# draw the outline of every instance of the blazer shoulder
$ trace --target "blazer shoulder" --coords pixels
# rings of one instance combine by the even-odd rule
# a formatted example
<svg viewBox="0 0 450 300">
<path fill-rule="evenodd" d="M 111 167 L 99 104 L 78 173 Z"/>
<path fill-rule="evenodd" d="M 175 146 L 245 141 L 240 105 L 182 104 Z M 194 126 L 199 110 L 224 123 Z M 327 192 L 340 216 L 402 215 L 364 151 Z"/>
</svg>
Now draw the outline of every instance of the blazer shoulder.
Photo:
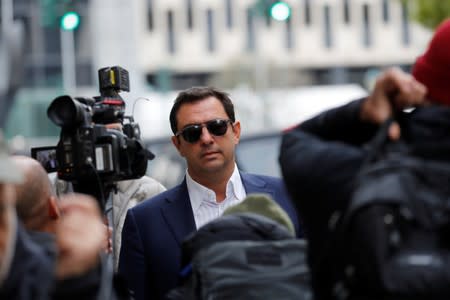
<svg viewBox="0 0 450 300">
<path fill-rule="evenodd" d="M 266 183 L 264 184 L 278 185 L 283 183 L 283 180 L 279 177 L 270 176 L 266 175 L 255 174 L 251 173 L 247 173 L 241 172 L 241 177 L 244 182 L 246 181 L 257 182 Z"/>
<path fill-rule="evenodd" d="M 138 212 L 153 210 L 161 207 L 168 201 L 176 200 L 177 199 L 181 189 L 182 189 L 182 184 L 165 191 L 164 191 L 138 204 L 132 208 L 130 209 L 135 213 L 140 213 Z"/>
</svg>

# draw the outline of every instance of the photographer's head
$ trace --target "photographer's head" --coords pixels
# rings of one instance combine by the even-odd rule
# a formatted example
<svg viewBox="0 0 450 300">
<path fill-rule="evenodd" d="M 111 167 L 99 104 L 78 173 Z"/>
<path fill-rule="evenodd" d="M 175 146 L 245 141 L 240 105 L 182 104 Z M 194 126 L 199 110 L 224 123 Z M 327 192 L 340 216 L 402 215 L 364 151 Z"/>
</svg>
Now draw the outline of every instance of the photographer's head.
<svg viewBox="0 0 450 300">
<path fill-rule="evenodd" d="M 196 87 L 181 92 L 177 98 L 170 114 L 170 118 L 172 129 L 174 133 L 172 141 L 178 151 L 186 160 L 190 176 L 196 181 L 200 183 L 210 180 L 219 180 L 228 179 L 234 171 L 235 161 L 235 147 L 239 143 L 240 133 L 240 122 L 235 120 L 234 109 L 233 104 L 227 94 L 216 89 L 207 87 Z"/>
<path fill-rule="evenodd" d="M 55 232 L 56 224 L 59 219 L 60 215 L 56 197 L 53 193 L 51 183 L 44 168 L 37 160 L 24 156 L 12 156 L 13 160 L 18 167 L 24 174 L 24 182 L 15 185 L 16 195 L 16 207 L 18 216 L 28 230 L 43 231 L 51 233 Z"/>
</svg>

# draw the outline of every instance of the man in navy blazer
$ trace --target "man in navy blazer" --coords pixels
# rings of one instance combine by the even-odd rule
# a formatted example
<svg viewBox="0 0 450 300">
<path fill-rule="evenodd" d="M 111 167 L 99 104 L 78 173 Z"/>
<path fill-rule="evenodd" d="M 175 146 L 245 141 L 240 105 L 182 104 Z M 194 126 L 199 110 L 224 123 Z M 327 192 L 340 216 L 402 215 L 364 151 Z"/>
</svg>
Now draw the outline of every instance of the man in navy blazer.
<svg viewBox="0 0 450 300">
<path fill-rule="evenodd" d="M 289 215 L 299 236 L 301 232 L 295 209 L 291 203 L 281 179 L 272 177 L 242 173 L 238 170 L 235 160 L 235 149 L 240 137 L 240 122 L 235 120 L 233 103 L 227 94 L 214 88 L 204 87 L 196 87 L 181 92 L 175 100 L 170 116 L 171 127 L 174 134 L 172 141 L 180 154 L 186 159 L 187 165 L 186 176 L 181 184 L 154 197 L 136 206 L 128 211 L 122 233 L 122 245 L 119 262 L 119 273 L 127 283 L 136 300 L 163 299 L 169 290 L 176 287 L 181 261 L 181 243 L 190 233 L 209 221 L 221 215 L 226 208 L 239 203 L 250 193 L 266 193 L 276 201 Z"/>
</svg>

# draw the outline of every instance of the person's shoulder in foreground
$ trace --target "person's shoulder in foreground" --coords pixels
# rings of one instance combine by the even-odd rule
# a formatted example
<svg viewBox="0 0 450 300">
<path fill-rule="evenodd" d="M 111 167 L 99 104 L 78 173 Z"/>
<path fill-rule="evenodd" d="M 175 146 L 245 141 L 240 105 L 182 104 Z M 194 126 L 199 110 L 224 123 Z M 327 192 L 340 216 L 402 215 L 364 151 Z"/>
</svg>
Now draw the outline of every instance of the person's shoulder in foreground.
<svg viewBox="0 0 450 300">
<path fill-rule="evenodd" d="M 112 297 L 112 282 L 102 282 L 101 276 L 109 272 L 102 267 L 99 255 L 103 248 L 106 235 L 98 206 L 95 200 L 88 196 L 75 194 L 61 200 L 59 207 L 63 216 L 55 226 L 54 234 L 57 251 L 57 260 L 52 259 L 47 253 L 46 245 L 37 244 L 27 233 L 19 222 L 16 213 L 16 199 L 13 185 L 23 183 L 23 175 L 5 151 L 3 142 L 0 136 L 0 299 L 104 299 L 98 297 L 100 289 L 105 288 Z"/>
<path fill-rule="evenodd" d="M 410 143 L 426 145 L 435 145 L 436 140 L 447 141 L 450 128 L 450 87 L 446 81 L 450 74 L 450 54 L 448 50 L 450 38 L 450 19 L 446 19 L 436 30 L 425 53 L 416 60 L 411 75 L 395 68 L 383 72 L 377 79 L 374 89 L 367 98 L 325 112 L 300 124 L 292 130 L 284 134 L 281 149 L 280 162 L 284 179 L 305 224 L 309 247 L 309 260 L 313 276 L 312 280 L 317 299 L 331 299 L 332 285 L 330 267 L 335 262 L 326 260 L 326 242 L 330 237 L 330 231 L 351 197 L 352 183 L 366 156 L 365 144 L 373 138 L 375 133 L 385 121 L 394 116 L 397 121 L 388 126 L 388 135 L 391 140 L 396 140 L 401 137 Z M 412 113 L 404 112 L 404 108 L 413 108 Z"/>
</svg>

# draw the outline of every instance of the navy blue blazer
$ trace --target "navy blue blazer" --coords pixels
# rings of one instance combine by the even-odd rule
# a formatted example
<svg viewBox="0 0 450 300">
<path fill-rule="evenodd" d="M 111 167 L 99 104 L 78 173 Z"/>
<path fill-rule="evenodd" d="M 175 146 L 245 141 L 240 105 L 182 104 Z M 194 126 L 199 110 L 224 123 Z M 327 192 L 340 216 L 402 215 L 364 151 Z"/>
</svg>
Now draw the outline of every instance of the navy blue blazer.
<svg viewBox="0 0 450 300">
<path fill-rule="evenodd" d="M 163 299 L 168 291 L 176 287 L 181 261 L 181 242 L 196 228 L 185 179 L 181 184 L 154 197 L 128 210 L 122 233 L 122 242 L 119 261 L 119 273 L 126 281 L 136 300 Z M 269 194 L 290 216 L 297 232 L 301 232 L 296 212 L 289 198 L 282 179 L 265 176 L 241 173 L 241 178 L 247 195 L 251 193 L 262 193 Z"/>
</svg>

